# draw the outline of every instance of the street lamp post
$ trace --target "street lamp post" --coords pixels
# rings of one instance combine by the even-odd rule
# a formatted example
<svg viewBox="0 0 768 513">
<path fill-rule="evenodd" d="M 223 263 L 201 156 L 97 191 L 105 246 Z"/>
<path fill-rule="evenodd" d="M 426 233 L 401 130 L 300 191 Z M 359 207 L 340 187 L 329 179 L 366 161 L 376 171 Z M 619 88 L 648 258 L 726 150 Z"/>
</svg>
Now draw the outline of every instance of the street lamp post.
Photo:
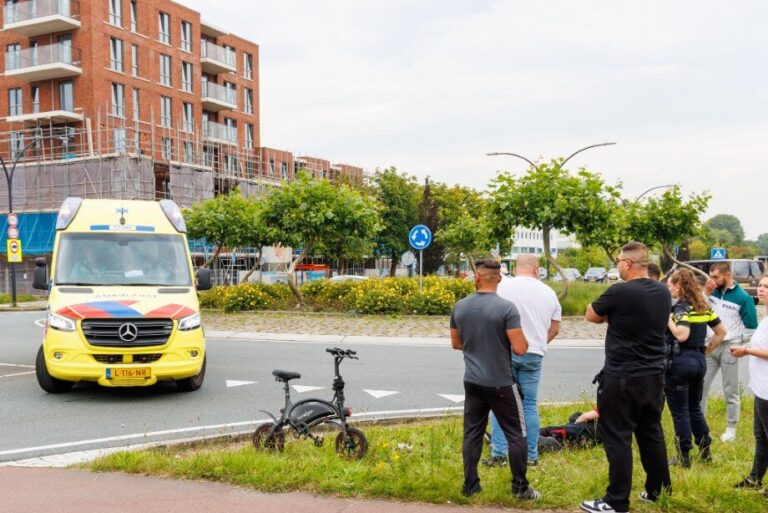
<svg viewBox="0 0 768 513">
<path fill-rule="evenodd" d="M 27 149 L 34 144 L 46 139 L 54 139 L 67 140 L 66 136 L 36 136 L 13 156 L 13 163 L 10 171 L 7 169 L 5 161 L 0 154 L 0 162 L 6 179 L 8 194 L 8 205 L 9 215 L 13 213 L 13 203 L 12 186 L 17 164 L 24 155 Z M 11 273 L 11 281 L 12 303 L 13 308 L 17 306 L 16 264 L 8 262 Z"/>
<path fill-rule="evenodd" d="M 660 185 L 648 189 L 636 197 L 634 201 L 636 203 L 646 194 L 654 190 L 664 188 L 670 188 L 675 186 L 673 185 Z"/>
</svg>

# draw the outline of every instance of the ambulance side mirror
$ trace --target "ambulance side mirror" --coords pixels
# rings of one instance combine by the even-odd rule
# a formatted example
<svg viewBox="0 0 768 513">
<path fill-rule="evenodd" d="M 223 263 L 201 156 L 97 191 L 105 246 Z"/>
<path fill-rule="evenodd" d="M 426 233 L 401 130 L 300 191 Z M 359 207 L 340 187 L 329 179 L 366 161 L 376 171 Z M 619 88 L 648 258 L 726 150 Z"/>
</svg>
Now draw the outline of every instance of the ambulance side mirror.
<svg viewBox="0 0 768 513">
<path fill-rule="evenodd" d="M 211 278 L 210 274 L 210 270 L 206 268 L 201 268 L 197 270 L 197 291 L 203 291 L 208 290 L 212 288 Z"/>
<path fill-rule="evenodd" d="M 46 261 L 44 257 L 38 257 L 35 261 L 35 268 L 33 282 L 33 288 L 39 290 L 43 290 L 48 291 L 49 285 L 47 274 L 47 265 Z"/>
</svg>

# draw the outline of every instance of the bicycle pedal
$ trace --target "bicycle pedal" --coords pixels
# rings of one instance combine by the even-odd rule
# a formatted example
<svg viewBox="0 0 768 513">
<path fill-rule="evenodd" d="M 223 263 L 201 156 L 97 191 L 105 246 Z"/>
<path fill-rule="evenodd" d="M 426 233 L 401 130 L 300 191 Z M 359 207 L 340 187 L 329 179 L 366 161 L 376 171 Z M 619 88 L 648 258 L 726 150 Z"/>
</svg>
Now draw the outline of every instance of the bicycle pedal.
<svg viewBox="0 0 768 513">
<path fill-rule="evenodd" d="M 319 448 L 323 446 L 324 440 L 324 438 L 314 438 L 313 441 L 314 445 Z"/>
</svg>

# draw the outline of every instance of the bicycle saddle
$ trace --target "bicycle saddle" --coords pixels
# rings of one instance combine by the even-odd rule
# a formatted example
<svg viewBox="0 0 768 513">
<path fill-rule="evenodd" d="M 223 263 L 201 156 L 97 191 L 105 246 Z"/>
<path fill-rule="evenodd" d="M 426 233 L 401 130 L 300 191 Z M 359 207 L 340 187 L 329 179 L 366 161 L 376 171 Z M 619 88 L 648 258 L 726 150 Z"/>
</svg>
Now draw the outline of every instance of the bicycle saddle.
<svg viewBox="0 0 768 513">
<path fill-rule="evenodd" d="M 294 379 L 300 378 L 301 377 L 300 373 L 289 371 L 285 371 L 276 369 L 272 371 L 272 375 L 282 380 L 287 381 Z"/>
</svg>

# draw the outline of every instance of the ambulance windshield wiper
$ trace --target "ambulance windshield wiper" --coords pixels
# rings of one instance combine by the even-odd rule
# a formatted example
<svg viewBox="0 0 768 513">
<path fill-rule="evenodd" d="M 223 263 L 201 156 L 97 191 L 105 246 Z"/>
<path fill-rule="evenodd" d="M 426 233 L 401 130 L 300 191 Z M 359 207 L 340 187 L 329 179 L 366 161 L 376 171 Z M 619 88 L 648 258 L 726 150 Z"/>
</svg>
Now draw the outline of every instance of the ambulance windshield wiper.
<svg viewBox="0 0 768 513">
<path fill-rule="evenodd" d="M 82 282 L 58 282 L 60 283 L 55 283 L 56 286 L 98 286 L 107 285 L 102 283 Z"/>
</svg>

